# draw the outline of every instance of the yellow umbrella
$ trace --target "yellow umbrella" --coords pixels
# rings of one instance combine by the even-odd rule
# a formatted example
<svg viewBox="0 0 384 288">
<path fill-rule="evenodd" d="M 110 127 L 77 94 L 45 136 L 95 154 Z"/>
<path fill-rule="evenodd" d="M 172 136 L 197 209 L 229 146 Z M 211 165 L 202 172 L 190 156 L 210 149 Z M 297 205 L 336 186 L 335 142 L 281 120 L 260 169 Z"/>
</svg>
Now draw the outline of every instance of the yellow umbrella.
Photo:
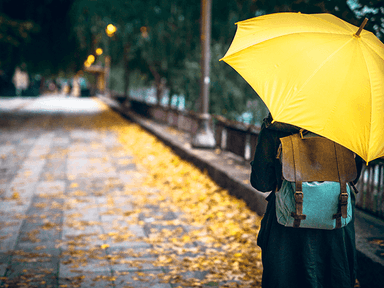
<svg viewBox="0 0 384 288">
<path fill-rule="evenodd" d="M 372 33 L 350 24 L 330 14 L 277 13 L 258 17 L 236 23 L 237 31 L 233 41 L 225 56 L 221 59 L 234 68 L 253 88 L 267 105 L 275 121 L 292 124 L 326 137 L 352 150 L 368 162 L 384 155 L 384 45 Z"/>
</svg>

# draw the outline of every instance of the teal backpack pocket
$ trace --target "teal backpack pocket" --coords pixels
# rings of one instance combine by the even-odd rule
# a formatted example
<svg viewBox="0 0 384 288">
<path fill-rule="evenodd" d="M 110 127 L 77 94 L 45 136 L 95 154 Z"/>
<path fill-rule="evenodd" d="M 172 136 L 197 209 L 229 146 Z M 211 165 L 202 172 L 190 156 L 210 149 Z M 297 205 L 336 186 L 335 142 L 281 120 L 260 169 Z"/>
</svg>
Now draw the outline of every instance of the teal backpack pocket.
<svg viewBox="0 0 384 288">
<path fill-rule="evenodd" d="M 336 220 L 333 216 L 339 211 L 340 183 L 338 182 L 327 181 L 321 182 L 314 181 L 314 182 L 302 182 L 303 202 L 303 209 L 302 213 L 306 215 L 306 219 L 302 220 L 301 219 L 300 228 L 324 229 L 331 230 L 336 228 Z M 294 196 L 295 192 L 295 184 L 284 179 L 280 190 L 276 194 L 276 214 L 278 223 L 287 227 L 293 227 L 294 219 L 291 215 L 295 210 L 295 200 Z M 351 189 L 347 183 L 346 188 L 348 194 L 347 209 L 347 218 L 341 217 L 341 227 L 346 226 L 352 219 Z"/>
</svg>

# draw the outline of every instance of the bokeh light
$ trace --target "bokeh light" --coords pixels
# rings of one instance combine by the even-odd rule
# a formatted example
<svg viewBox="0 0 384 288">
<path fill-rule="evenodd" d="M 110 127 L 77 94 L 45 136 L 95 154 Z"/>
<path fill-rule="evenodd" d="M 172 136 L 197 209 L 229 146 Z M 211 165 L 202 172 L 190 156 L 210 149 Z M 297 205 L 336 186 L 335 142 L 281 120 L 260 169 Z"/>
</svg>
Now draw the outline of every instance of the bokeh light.
<svg viewBox="0 0 384 288">
<path fill-rule="evenodd" d="M 106 30 L 107 35 L 110 37 L 112 37 L 116 31 L 118 29 L 112 24 L 108 24 Z"/>
</svg>

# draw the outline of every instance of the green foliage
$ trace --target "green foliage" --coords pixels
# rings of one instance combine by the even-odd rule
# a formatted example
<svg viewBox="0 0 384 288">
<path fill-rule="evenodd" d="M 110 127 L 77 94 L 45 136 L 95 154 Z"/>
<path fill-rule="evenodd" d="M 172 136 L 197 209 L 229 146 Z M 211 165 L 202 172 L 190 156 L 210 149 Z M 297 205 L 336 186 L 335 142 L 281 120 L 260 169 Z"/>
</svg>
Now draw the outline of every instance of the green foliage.
<svg viewBox="0 0 384 288">
<path fill-rule="evenodd" d="M 239 116 L 245 112 L 251 112 L 253 117 L 253 122 L 260 122 L 260 120 L 266 116 L 267 111 L 262 101 L 257 94 L 242 77 L 228 65 L 224 65 L 224 62 L 220 62 L 219 59 L 222 58 L 228 48 L 227 46 L 220 43 L 216 43 L 212 46 L 211 73 L 211 111 L 213 114 L 222 115 L 231 120 L 236 120 Z"/>
<path fill-rule="evenodd" d="M 0 13 L 0 43 L 7 44 L 11 46 L 16 47 L 20 46 L 22 43 L 26 43 L 30 41 L 31 34 L 38 32 L 40 28 L 33 22 L 27 21 L 14 20 L 4 14 Z"/>
<path fill-rule="evenodd" d="M 111 84 L 113 89 L 120 91 L 125 89 L 123 84 L 125 71 L 131 71 L 131 87 L 152 81 L 158 89 L 163 89 L 163 81 L 171 94 L 185 95 L 187 109 L 199 111 L 200 103 L 200 61 L 201 57 L 200 42 L 200 1 L 176 0 L 146 0 L 145 2 L 138 0 L 127 1 L 123 0 L 75 0 L 71 12 L 74 29 L 82 51 L 87 55 L 94 52 L 97 47 L 103 47 L 112 58 Z M 360 25 L 362 14 L 371 16 L 367 28 L 375 32 L 379 37 L 383 37 L 383 1 L 365 0 L 347 0 L 356 3 L 353 11 L 345 0 L 256 0 L 234 0 L 228 1 L 212 0 L 211 86 L 210 91 L 210 112 L 224 116 L 230 119 L 236 119 L 245 112 L 251 112 L 256 123 L 267 113 L 266 107 L 252 88 L 230 67 L 219 60 L 226 52 L 236 32 L 236 22 L 256 16 L 270 13 L 291 11 L 306 13 L 321 13 L 328 12 L 356 25 Z M 108 38 L 105 33 L 105 26 L 110 23 L 114 24 L 118 30 L 112 38 Z"/>
<path fill-rule="evenodd" d="M 14 67 L 24 62 L 27 64 L 27 69 L 29 73 L 37 73 L 49 75 L 56 74 L 61 70 L 66 70 L 67 67 L 72 67 L 76 65 L 76 54 L 77 50 L 75 44 L 74 39 L 70 37 L 70 29 L 67 14 L 69 8 L 74 0 L 36 0 L 32 1 L 28 0 L 21 0 L 17 1 L 9 0 L 2 0 L 0 3 L 0 48 L 2 52 L 0 55 L 0 69 L 13 73 Z"/>
</svg>

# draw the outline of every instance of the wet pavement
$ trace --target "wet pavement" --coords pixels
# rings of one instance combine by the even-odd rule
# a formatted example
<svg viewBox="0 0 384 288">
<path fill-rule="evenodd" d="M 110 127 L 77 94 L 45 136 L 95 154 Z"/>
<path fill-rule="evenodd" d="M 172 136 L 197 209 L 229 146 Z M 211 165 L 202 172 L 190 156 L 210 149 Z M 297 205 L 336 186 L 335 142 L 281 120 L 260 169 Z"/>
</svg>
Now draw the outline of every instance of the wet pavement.
<svg viewBox="0 0 384 288">
<path fill-rule="evenodd" d="M 38 98 L 16 98 L 0 99 L 0 287 L 218 287 L 259 287 L 261 271 L 260 252 L 255 244 L 257 229 L 258 216 L 251 211 L 241 212 L 244 218 L 251 223 L 247 234 L 226 222 L 204 230 L 199 226 L 202 222 L 192 224 L 194 215 L 186 217 L 181 210 L 190 204 L 186 202 L 179 207 L 166 200 L 168 193 L 158 185 L 148 185 L 147 175 L 152 175 L 150 179 L 158 179 L 162 173 L 148 168 L 155 156 L 141 155 L 126 148 L 125 141 L 133 147 L 145 145 L 134 134 L 138 128 L 129 128 L 122 141 L 115 123 L 126 121 L 113 114 L 107 106 L 92 98 L 66 98 L 57 94 Z M 198 202 L 206 205 L 199 208 L 213 211 L 208 217 L 222 217 L 222 211 L 204 203 L 206 196 L 199 196 Z M 225 232 L 219 240 L 207 235 L 207 231 L 216 232 L 212 229 Z M 239 259 L 245 255 L 249 257 L 246 269 Z M 206 184 L 208 190 L 220 189 L 210 184 Z M 178 191 L 177 184 L 172 186 L 173 191 Z M 222 198 L 218 203 L 231 202 Z M 193 210 L 196 205 L 192 203 L 188 209 Z M 243 235 L 237 245 L 237 235 Z M 250 248 L 244 250 L 245 242 Z"/>
</svg>

